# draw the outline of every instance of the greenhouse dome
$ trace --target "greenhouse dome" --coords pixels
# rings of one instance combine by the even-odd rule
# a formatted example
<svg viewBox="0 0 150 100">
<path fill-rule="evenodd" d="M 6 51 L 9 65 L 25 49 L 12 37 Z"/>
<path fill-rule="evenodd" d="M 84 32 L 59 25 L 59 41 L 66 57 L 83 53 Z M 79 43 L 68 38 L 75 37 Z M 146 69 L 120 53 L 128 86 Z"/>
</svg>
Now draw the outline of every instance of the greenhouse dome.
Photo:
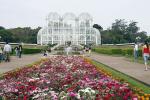
<svg viewBox="0 0 150 100">
<path fill-rule="evenodd" d="M 44 27 L 40 30 L 39 31 L 37 37 L 37 44 L 43 45 L 52 44 L 56 44 L 63 45 L 69 42 L 73 45 L 86 44 L 84 45 L 91 44 L 97 44 L 95 45 L 101 44 L 101 36 L 99 31 L 93 28 L 93 19 L 91 15 L 87 13 L 81 13 L 77 18 L 75 14 L 71 13 L 67 13 L 62 16 L 55 12 L 50 12 L 46 18 L 46 27 Z"/>
</svg>

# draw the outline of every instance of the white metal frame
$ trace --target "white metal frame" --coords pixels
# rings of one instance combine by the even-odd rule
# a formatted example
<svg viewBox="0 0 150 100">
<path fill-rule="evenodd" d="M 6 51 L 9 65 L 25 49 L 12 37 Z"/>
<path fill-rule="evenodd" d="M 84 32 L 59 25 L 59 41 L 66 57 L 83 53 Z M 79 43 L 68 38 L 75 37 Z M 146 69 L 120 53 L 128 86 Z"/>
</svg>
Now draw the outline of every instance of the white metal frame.
<svg viewBox="0 0 150 100">
<path fill-rule="evenodd" d="M 45 45 L 49 43 L 51 44 L 55 44 L 56 43 L 60 45 L 65 44 L 67 42 L 72 42 L 70 43 L 74 45 L 85 44 L 97 44 L 95 45 L 101 44 L 101 36 L 98 30 L 94 29 L 93 26 L 93 18 L 87 13 L 82 13 L 77 17 L 72 13 L 67 13 L 62 16 L 62 17 L 58 14 L 55 12 L 51 12 L 46 18 L 47 25 L 41 29 L 38 33 L 37 38 L 37 44 Z"/>
</svg>

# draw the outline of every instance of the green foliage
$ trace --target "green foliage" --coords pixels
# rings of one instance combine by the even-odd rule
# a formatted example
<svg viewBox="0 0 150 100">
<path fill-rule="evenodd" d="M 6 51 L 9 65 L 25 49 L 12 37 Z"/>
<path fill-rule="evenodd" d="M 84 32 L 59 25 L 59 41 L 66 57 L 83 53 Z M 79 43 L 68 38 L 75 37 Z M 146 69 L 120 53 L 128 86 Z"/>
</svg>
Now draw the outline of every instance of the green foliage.
<svg viewBox="0 0 150 100">
<path fill-rule="evenodd" d="M 41 53 L 42 50 L 40 49 L 26 48 L 23 48 L 23 54 L 30 54 Z"/>
<path fill-rule="evenodd" d="M 56 48 L 53 50 L 58 50 L 63 51 L 64 49 L 64 47 L 62 46 L 60 46 Z"/>
<path fill-rule="evenodd" d="M 80 55 L 80 52 L 76 51 L 72 52 L 73 55 Z"/>
<path fill-rule="evenodd" d="M 57 51 L 57 53 L 55 54 L 60 55 L 64 55 L 66 53 L 63 51 Z"/>
<path fill-rule="evenodd" d="M 118 19 L 112 24 L 111 28 L 110 28 L 106 30 L 101 31 L 102 43 L 105 44 L 112 44 L 127 43 L 132 43 L 137 41 L 136 38 L 137 37 L 139 36 L 140 37 L 142 38 L 137 42 L 142 42 L 146 40 L 147 36 L 147 33 L 145 31 L 139 32 L 139 27 L 137 26 L 137 22 L 131 21 L 128 25 L 127 22 L 123 19 Z"/>
<path fill-rule="evenodd" d="M 0 32 L 0 37 L 1 35 L 0 41 L 3 42 L 7 42 L 5 41 L 10 42 L 13 40 L 13 35 L 10 31 L 3 29 L 1 29 Z"/>
<path fill-rule="evenodd" d="M 110 49 L 100 48 L 93 48 L 92 50 L 98 53 L 104 54 L 108 54 L 111 55 L 112 53 Z"/>
<path fill-rule="evenodd" d="M 101 46 L 98 46 L 94 48 L 92 48 L 92 51 L 102 54 L 115 55 L 128 56 L 132 57 L 130 56 L 134 56 L 133 46 L 129 45 L 113 45 L 111 46 L 105 45 Z M 139 57 L 142 57 L 142 52 L 141 48 L 143 47 L 139 47 L 138 54 Z"/>
<path fill-rule="evenodd" d="M 94 24 L 93 27 L 94 28 L 98 29 L 99 31 L 103 30 L 103 29 L 100 25 L 96 24 Z"/>
<path fill-rule="evenodd" d="M 0 25 L 0 30 L 4 30 L 5 28 L 1 26 Z"/>
<path fill-rule="evenodd" d="M 92 49 L 93 51 L 98 53 L 112 55 L 118 55 L 129 56 L 133 56 L 133 49 L 131 48 L 96 48 Z M 139 56 L 142 57 L 142 50 L 139 50 Z"/>
<path fill-rule="evenodd" d="M 132 21 L 129 25 L 126 30 L 127 30 L 128 33 L 137 33 L 139 29 L 139 27 L 137 27 L 137 22 Z"/>
<path fill-rule="evenodd" d="M 112 54 L 122 54 L 122 49 L 111 49 Z"/>
<path fill-rule="evenodd" d="M 2 96 L 0 96 L 0 100 L 3 100 Z"/>
<path fill-rule="evenodd" d="M 19 28 L 9 29 L 9 30 L 13 35 L 14 36 L 14 40 L 11 42 L 17 42 L 32 43 L 36 43 L 37 41 L 37 35 L 38 31 L 42 28 L 39 27 L 35 29 L 31 29 L 30 27 L 26 27 L 22 28 L 18 27 Z"/>
<path fill-rule="evenodd" d="M 29 27 L 22 28 L 18 27 L 20 28 L 8 29 L 3 28 L 5 27 L 0 26 L 0 34 L 1 40 L 0 41 L 3 42 L 7 42 L 5 41 L 12 42 L 17 42 L 32 43 L 36 43 L 37 41 L 37 34 L 40 29 L 40 27 L 36 28 L 37 29 L 32 29 Z"/>
<path fill-rule="evenodd" d="M 93 25 L 93 28 L 95 28 L 101 32 L 102 45 L 103 44 L 111 44 L 128 43 L 132 43 L 137 41 L 136 38 L 137 36 L 141 37 L 140 41 L 138 42 L 142 42 L 146 40 L 147 38 L 146 32 L 145 31 L 139 32 L 139 27 L 137 26 L 137 22 L 132 21 L 127 24 L 129 22 L 127 22 L 123 19 L 116 19 L 114 23 L 112 23 L 112 26 L 106 30 L 103 30 L 103 29 L 100 25 L 96 24 Z M 9 40 L 9 42 L 17 42 L 32 43 L 36 43 L 37 41 L 37 35 L 38 31 L 42 28 L 39 27 L 35 29 L 31 29 L 30 27 L 19 28 L 21 27 L 10 29 L 5 29 L 4 27 L 0 26 L 0 36 L 2 37 L 1 40 L 1 41 L 5 42 L 3 41 Z"/>
<path fill-rule="evenodd" d="M 47 46 L 50 47 L 50 48 L 55 46 L 56 45 L 58 44 L 52 44 L 48 43 Z"/>
</svg>

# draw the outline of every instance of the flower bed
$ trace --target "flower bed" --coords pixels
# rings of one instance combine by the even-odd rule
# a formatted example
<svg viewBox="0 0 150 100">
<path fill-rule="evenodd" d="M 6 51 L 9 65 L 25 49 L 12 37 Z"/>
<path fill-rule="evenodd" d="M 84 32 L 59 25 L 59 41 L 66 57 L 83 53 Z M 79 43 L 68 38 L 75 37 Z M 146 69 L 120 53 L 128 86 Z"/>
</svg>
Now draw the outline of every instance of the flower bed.
<svg viewBox="0 0 150 100">
<path fill-rule="evenodd" d="M 27 67 L 12 73 L 12 72 L 5 73 L 4 77 L 0 81 L 0 95 L 1 99 L 12 100 L 30 100 L 28 99 L 35 100 L 108 100 L 112 99 L 119 100 L 131 100 L 134 98 L 136 98 L 132 90 L 128 85 L 127 83 L 120 82 L 110 77 L 104 73 L 100 73 L 100 71 L 98 71 L 94 65 L 93 65 L 87 60 L 82 57 L 78 56 L 53 56 L 40 64 L 36 65 L 34 65 L 31 67 Z"/>
</svg>

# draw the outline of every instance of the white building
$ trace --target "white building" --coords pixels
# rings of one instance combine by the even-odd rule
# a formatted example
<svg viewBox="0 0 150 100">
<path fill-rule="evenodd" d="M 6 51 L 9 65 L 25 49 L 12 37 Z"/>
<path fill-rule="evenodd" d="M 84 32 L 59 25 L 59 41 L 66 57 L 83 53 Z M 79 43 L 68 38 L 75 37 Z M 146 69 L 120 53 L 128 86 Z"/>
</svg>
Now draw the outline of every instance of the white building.
<svg viewBox="0 0 150 100">
<path fill-rule="evenodd" d="M 54 12 L 50 12 L 46 19 L 47 24 L 46 24 L 45 28 L 44 26 L 38 33 L 37 38 L 37 43 L 43 45 L 50 43 L 50 44 L 54 44 L 56 43 L 60 45 L 65 44 L 68 42 L 72 42 L 70 43 L 74 45 L 83 44 L 97 44 L 95 45 L 101 44 L 101 37 L 99 31 L 97 29 L 93 28 L 93 20 L 91 16 L 87 13 L 82 13 L 77 17 L 72 13 L 67 13 L 62 16 Z"/>
</svg>

